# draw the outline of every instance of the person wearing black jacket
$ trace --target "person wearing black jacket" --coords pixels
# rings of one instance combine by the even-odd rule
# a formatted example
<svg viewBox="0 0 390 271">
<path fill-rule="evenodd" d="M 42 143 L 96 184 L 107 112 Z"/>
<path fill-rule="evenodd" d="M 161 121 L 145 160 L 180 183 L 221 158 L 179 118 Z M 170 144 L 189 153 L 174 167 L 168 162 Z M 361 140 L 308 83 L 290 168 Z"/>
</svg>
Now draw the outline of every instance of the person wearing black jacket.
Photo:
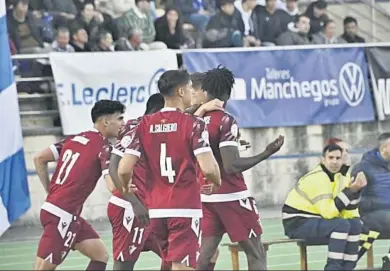
<svg viewBox="0 0 390 271">
<path fill-rule="evenodd" d="M 220 11 L 215 15 L 211 18 L 206 28 L 205 38 L 203 42 L 203 47 L 206 48 L 234 47 L 239 47 L 243 46 L 243 40 L 245 28 L 240 12 L 234 7 L 234 0 L 221 0 L 220 2 L 221 6 Z"/>
<path fill-rule="evenodd" d="M 329 18 L 326 13 L 327 3 L 323 0 L 317 0 L 316 2 L 312 2 L 307 8 L 305 14 L 310 20 L 310 27 L 309 36 L 311 37 L 312 35 L 321 31 L 325 23 L 325 22 L 329 21 Z"/>
<path fill-rule="evenodd" d="M 365 39 L 358 35 L 357 34 L 358 24 L 357 20 L 354 17 L 348 16 L 344 19 L 343 26 L 344 24 L 344 32 L 341 36 L 341 38 L 342 38 L 349 43 L 365 43 Z"/>
<path fill-rule="evenodd" d="M 160 41 L 165 43 L 169 49 L 178 49 L 191 47 L 194 45 L 194 41 L 190 38 L 185 35 L 182 27 L 182 23 L 180 14 L 178 9 L 174 7 L 167 7 L 165 11 L 165 15 L 159 18 L 154 22 L 156 31 L 156 36 L 155 40 Z"/>
<path fill-rule="evenodd" d="M 281 34 L 287 30 L 287 26 L 291 21 L 291 17 L 286 11 L 282 10 L 276 8 L 276 0 L 266 0 L 266 6 L 257 5 L 252 14 L 252 19 L 254 26 L 254 35 L 256 39 L 260 40 L 263 46 L 270 46 L 275 45 L 276 40 L 279 36 Z"/>
</svg>

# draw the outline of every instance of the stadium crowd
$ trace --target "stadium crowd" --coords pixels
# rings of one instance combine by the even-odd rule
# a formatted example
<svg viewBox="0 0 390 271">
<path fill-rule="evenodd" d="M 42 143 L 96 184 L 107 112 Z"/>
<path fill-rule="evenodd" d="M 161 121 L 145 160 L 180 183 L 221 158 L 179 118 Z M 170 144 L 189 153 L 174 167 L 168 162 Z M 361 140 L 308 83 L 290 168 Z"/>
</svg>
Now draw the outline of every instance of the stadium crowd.
<svg viewBox="0 0 390 271">
<path fill-rule="evenodd" d="M 352 17 L 345 17 L 344 22 L 344 34 L 336 33 L 336 23 L 326 14 L 327 4 L 324 0 L 313 1 L 302 14 L 299 12 L 297 0 L 232 0 L 37 0 L 7 0 L 7 21 L 11 54 L 59 52 L 118 51 L 129 51 L 163 49 L 180 49 L 200 47 L 206 48 L 290 45 L 321 44 L 364 42 L 363 38 L 358 35 L 358 21 Z"/>
</svg>

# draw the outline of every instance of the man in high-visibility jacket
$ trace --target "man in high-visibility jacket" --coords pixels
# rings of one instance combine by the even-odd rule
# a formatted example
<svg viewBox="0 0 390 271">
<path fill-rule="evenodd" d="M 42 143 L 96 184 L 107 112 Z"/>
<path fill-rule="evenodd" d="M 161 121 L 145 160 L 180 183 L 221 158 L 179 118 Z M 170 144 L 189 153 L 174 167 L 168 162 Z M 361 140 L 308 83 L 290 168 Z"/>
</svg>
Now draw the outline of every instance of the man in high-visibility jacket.
<svg viewBox="0 0 390 271">
<path fill-rule="evenodd" d="M 319 165 L 300 179 L 288 195 L 282 210 L 283 214 L 283 222 L 285 233 L 289 238 L 298 239 L 304 239 L 309 244 L 328 244 L 328 257 L 325 270 L 354 270 L 358 257 L 359 243 L 360 235 L 362 231 L 362 224 L 360 220 L 357 208 L 360 200 L 360 191 L 366 184 L 366 180 L 363 173 L 358 173 L 353 181 L 348 173 L 344 175 L 340 173 L 342 162 L 342 150 L 340 146 L 333 144 L 324 147 L 320 165 Z"/>
</svg>

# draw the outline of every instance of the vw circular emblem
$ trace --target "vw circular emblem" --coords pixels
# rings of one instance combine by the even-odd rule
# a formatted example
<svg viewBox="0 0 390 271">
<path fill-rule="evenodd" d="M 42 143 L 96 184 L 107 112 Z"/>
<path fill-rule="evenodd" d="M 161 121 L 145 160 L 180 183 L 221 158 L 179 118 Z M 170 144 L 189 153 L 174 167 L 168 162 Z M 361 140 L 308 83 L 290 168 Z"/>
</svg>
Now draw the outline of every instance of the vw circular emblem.
<svg viewBox="0 0 390 271">
<path fill-rule="evenodd" d="M 340 71 L 339 76 L 339 87 L 342 94 L 345 100 L 350 106 L 354 107 L 359 105 L 362 101 L 364 97 L 365 91 L 365 87 L 364 76 L 361 67 L 355 63 L 349 62 L 344 64 Z"/>
</svg>

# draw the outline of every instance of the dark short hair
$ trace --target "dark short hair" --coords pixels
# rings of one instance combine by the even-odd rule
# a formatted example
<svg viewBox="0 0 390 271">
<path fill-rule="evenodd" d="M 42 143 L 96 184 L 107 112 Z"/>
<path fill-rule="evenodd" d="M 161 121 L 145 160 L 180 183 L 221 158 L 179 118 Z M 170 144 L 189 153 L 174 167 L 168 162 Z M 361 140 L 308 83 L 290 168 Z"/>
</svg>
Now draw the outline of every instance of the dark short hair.
<svg viewBox="0 0 390 271">
<path fill-rule="evenodd" d="M 154 113 L 160 110 L 164 107 L 165 102 L 163 97 L 162 94 L 158 93 L 155 93 L 149 97 L 148 102 L 147 100 L 145 115 Z"/>
<path fill-rule="evenodd" d="M 389 138 L 390 140 L 390 132 L 387 132 L 380 134 L 378 138 L 378 142 L 380 146 L 381 145 L 387 141 Z"/>
<path fill-rule="evenodd" d="M 101 100 L 97 102 L 96 102 L 93 107 L 91 111 L 91 117 L 94 124 L 100 117 L 107 115 L 111 115 L 117 113 L 122 113 L 122 115 L 125 111 L 125 107 L 122 103 L 118 101 L 106 100 Z"/>
<path fill-rule="evenodd" d="M 71 28 L 71 34 L 72 36 L 76 34 L 81 30 L 85 30 L 85 29 L 80 23 L 76 23 L 72 25 Z"/>
<path fill-rule="evenodd" d="M 205 73 L 197 72 L 191 74 L 191 79 L 193 88 L 198 89 L 202 87 L 202 82 L 205 77 Z"/>
<path fill-rule="evenodd" d="M 70 33 L 69 29 L 66 27 L 61 26 L 61 27 L 58 28 L 56 32 L 57 37 L 59 34 L 59 33 L 63 32 L 61 33 Z"/>
<path fill-rule="evenodd" d="M 343 152 L 341 147 L 335 144 L 329 144 L 324 147 L 322 152 L 322 156 L 325 157 L 326 153 L 336 151 L 338 150 L 339 151 L 342 153 Z"/>
<path fill-rule="evenodd" d="M 355 23 L 357 25 L 358 23 L 356 19 L 357 18 L 351 17 L 353 16 L 349 16 L 345 17 L 345 18 L 343 22 L 344 25 L 346 25 L 350 23 Z"/>
<path fill-rule="evenodd" d="M 323 0 L 317 0 L 317 1 L 313 3 L 313 6 L 319 9 L 326 9 L 327 7 L 327 2 Z"/>
<path fill-rule="evenodd" d="M 185 70 L 168 70 L 162 74 L 157 84 L 160 92 L 163 96 L 174 96 L 175 92 L 175 91 L 178 87 L 185 86 L 190 81 L 190 77 L 189 73 Z"/>
<path fill-rule="evenodd" d="M 205 76 L 202 82 L 202 89 L 208 93 L 212 98 L 217 98 L 221 100 L 225 97 L 230 97 L 232 89 L 234 85 L 235 81 L 234 75 L 233 75 L 232 71 L 225 67 L 219 65 L 218 67 L 210 70 L 205 73 Z"/>
</svg>

